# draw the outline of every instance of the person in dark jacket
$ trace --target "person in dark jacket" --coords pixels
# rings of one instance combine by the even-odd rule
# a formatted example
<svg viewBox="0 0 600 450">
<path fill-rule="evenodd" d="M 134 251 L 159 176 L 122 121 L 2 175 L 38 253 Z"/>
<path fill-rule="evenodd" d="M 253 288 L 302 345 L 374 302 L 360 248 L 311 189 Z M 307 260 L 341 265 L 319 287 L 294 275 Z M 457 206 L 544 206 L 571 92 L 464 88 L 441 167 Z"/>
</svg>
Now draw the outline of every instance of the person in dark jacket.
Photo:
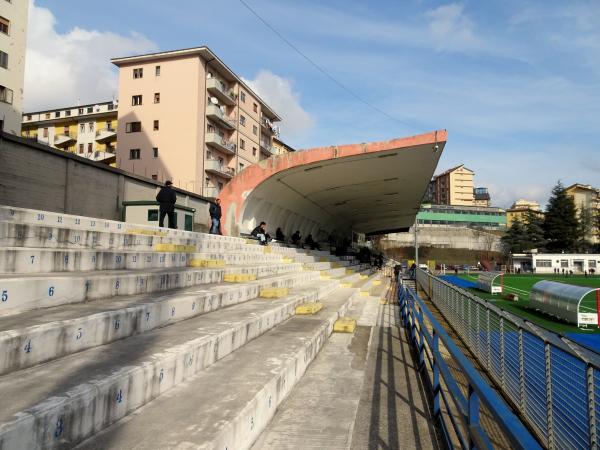
<svg viewBox="0 0 600 450">
<path fill-rule="evenodd" d="M 292 235 L 291 239 L 293 244 L 300 247 L 301 245 L 301 238 L 300 231 L 298 230 Z"/>
<path fill-rule="evenodd" d="M 263 220 L 263 222 L 260 222 L 259 226 L 252 230 L 251 235 L 256 238 L 258 238 L 261 245 L 267 245 L 268 241 L 271 240 L 271 239 L 269 235 L 266 231 L 266 224 Z"/>
<path fill-rule="evenodd" d="M 221 212 L 220 199 L 216 198 L 215 203 L 211 203 L 209 208 L 209 212 L 211 219 L 211 227 L 209 233 L 212 234 L 221 234 L 220 227 L 220 221 L 222 214 Z"/>
<path fill-rule="evenodd" d="M 305 245 L 309 247 L 313 250 L 320 250 L 320 247 L 318 243 L 313 240 L 312 234 L 309 233 L 305 240 Z"/>
<path fill-rule="evenodd" d="M 162 187 L 156 197 L 156 199 L 159 203 L 159 226 L 164 228 L 164 220 L 165 216 L 168 216 L 169 228 L 176 229 L 177 227 L 176 223 L 175 208 L 177 197 L 175 192 L 172 188 L 172 181 L 167 180 L 164 187 Z"/>
<path fill-rule="evenodd" d="M 285 240 L 285 236 L 281 228 L 279 226 L 276 231 L 276 240 L 282 242 L 286 241 Z"/>
</svg>

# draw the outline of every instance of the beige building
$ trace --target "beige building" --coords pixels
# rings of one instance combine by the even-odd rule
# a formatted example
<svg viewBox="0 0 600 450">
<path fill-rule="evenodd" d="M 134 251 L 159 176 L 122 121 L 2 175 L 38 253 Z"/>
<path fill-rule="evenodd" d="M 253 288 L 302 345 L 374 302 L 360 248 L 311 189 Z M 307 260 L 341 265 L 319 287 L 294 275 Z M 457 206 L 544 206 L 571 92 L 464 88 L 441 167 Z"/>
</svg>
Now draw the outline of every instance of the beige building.
<svg viewBox="0 0 600 450">
<path fill-rule="evenodd" d="M 273 137 L 273 149 L 274 149 L 273 153 L 279 155 L 288 153 L 293 152 L 297 151 L 296 150 L 282 141 L 277 137 Z"/>
<path fill-rule="evenodd" d="M 538 215 L 539 217 L 543 217 L 544 213 L 541 211 L 539 203 L 522 199 L 520 199 L 513 203 L 513 204 L 510 208 L 506 210 L 507 227 L 509 227 L 517 220 L 523 223 L 527 222 L 528 215 L 531 213 Z"/>
<path fill-rule="evenodd" d="M 119 168 L 161 181 L 171 179 L 176 186 L 206 196 L 216 196 L 231 178 L 246 167 L 273 155 L 273 137 L 277 131 L 274 125 L 281 118 L 207 47 L 187 49 L 113 59 L 113 63 L 119 67 L 119 106 L 117 164 Z"/>
<path fill-rule="evenodd" d="M 21 131 L 21 122 L 26 48 L 28 9 L 29 1 L 23 0 L 5 0 L 0 2 L 0 129 L 13 134 L 20 135 Z"/>
<path fill-rule="evenodd" d="M 474 183 L 473 185 L 474 172 L 463 165 L 452 168 L 434 177 L 432 181 L 433 193 L 433 203 L 441 205 L 474 206 Z"/>
<path fill-rule="evenodd" d="M 577 183 L 565 188 L 566 195 L 572 198 L 580 215 L 583 210 L 587 210 L 592 217 L 596 214 L 600 214 L 600 189 L 592 187 L 591 185 L 585 185 Z M 598 230 L 592 229 L 588 238 L 589 242 L 596 243 L 600 242 L 600 238 L 598 236 Z"/>
<path fill-rule="evenodd" d="M 117 106 L 113 101 L 94 104 L 73 106 L 62 108 L 27 113 L 23 114 L 22 127 L 22 136 L 53 147 L 62 150 L 97 161 L 113 164 L 115 160 L 116 146 Z"/>
</svg>

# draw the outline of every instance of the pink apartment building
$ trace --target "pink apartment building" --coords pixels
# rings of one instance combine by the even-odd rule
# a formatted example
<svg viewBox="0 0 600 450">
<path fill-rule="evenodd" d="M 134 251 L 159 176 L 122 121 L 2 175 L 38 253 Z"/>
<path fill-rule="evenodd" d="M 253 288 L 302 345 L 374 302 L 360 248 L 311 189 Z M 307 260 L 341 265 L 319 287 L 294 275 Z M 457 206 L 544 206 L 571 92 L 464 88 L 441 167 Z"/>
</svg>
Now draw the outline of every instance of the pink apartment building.
<svg viewBox="0 0 600 450">
<path fill-rule="evenodd" d="M 112 63 L 119 67 L 119 108 L 117 138 L 117 166 L 121 169 L 161 181 L 171 179 L 176 186 L 206 196 L 215 196 L 234 175 L 246 167 L 270 156 L 273 152 L 272 144 L 276 129 L 273 123 L 282 119 L 207 47 L 194 48 L 112 59 Z"/>
</svg>

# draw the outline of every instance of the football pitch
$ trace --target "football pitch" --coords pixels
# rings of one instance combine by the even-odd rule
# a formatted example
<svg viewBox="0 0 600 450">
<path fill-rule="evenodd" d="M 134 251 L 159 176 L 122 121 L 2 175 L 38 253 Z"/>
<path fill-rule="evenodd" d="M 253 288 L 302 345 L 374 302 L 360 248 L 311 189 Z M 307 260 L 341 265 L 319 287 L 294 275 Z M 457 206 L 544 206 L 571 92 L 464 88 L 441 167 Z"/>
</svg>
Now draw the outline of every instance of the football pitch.
<svg viewBox="0 0 600 450">
<path fill-rule="evenodd" d="M 583 331 L 575 325 L 569 324 L 554 317 L 529 308 L 529 296 L 532 286 L 539 281 L 548 280 L 569 284 L 596 288 L 600 288 L 600 277 L 568 276 L 549 274 L 545 275 L 537 274 L 505 274 L 504 279 L 504 295 L 497 294 L 493 295 L 474 288 L 467 289 L 480 298 L 493 301 L 495 305 L 516 315 L 548 329 L 560 333 L 593 333 L 600 334 L 600 329 L 596 327 L 589 327 Z M 580 312 L 596 312 L 596 304 L 595 295 L 591 294 L 586 297 L 580 306 Z M 458 276 L 470 282 L 477 282 L 477 275 L 462 274 Z M 510 293 L 518 295 L 518 301 L 512 301 L 505 298 L 506 294 Z"/>
</svg>

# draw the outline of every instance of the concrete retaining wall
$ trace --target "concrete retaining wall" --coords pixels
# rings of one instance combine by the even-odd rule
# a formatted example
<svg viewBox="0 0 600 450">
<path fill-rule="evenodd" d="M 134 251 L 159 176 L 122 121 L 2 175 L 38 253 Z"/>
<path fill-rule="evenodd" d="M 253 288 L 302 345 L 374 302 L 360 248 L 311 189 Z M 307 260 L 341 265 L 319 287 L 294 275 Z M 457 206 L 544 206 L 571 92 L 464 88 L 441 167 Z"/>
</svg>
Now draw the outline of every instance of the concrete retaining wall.
<svg viewBox="0 0 600 450">
<path fill-rule="evenodd" d="M 122 220 L 122 201 L 154 200 L 160 184 L 150 179 L 127 173 L 121 170 L 40 144 L 5 133 L 0 133 L 0 204 L 18 207 L 44 210 L 107 219 Z M 209 220 L 207 199 L 196 194 L 176 188 L 178 195 L 178 203 L 196 209 L 194 231 L 207 231 Z"/>
</svg>

